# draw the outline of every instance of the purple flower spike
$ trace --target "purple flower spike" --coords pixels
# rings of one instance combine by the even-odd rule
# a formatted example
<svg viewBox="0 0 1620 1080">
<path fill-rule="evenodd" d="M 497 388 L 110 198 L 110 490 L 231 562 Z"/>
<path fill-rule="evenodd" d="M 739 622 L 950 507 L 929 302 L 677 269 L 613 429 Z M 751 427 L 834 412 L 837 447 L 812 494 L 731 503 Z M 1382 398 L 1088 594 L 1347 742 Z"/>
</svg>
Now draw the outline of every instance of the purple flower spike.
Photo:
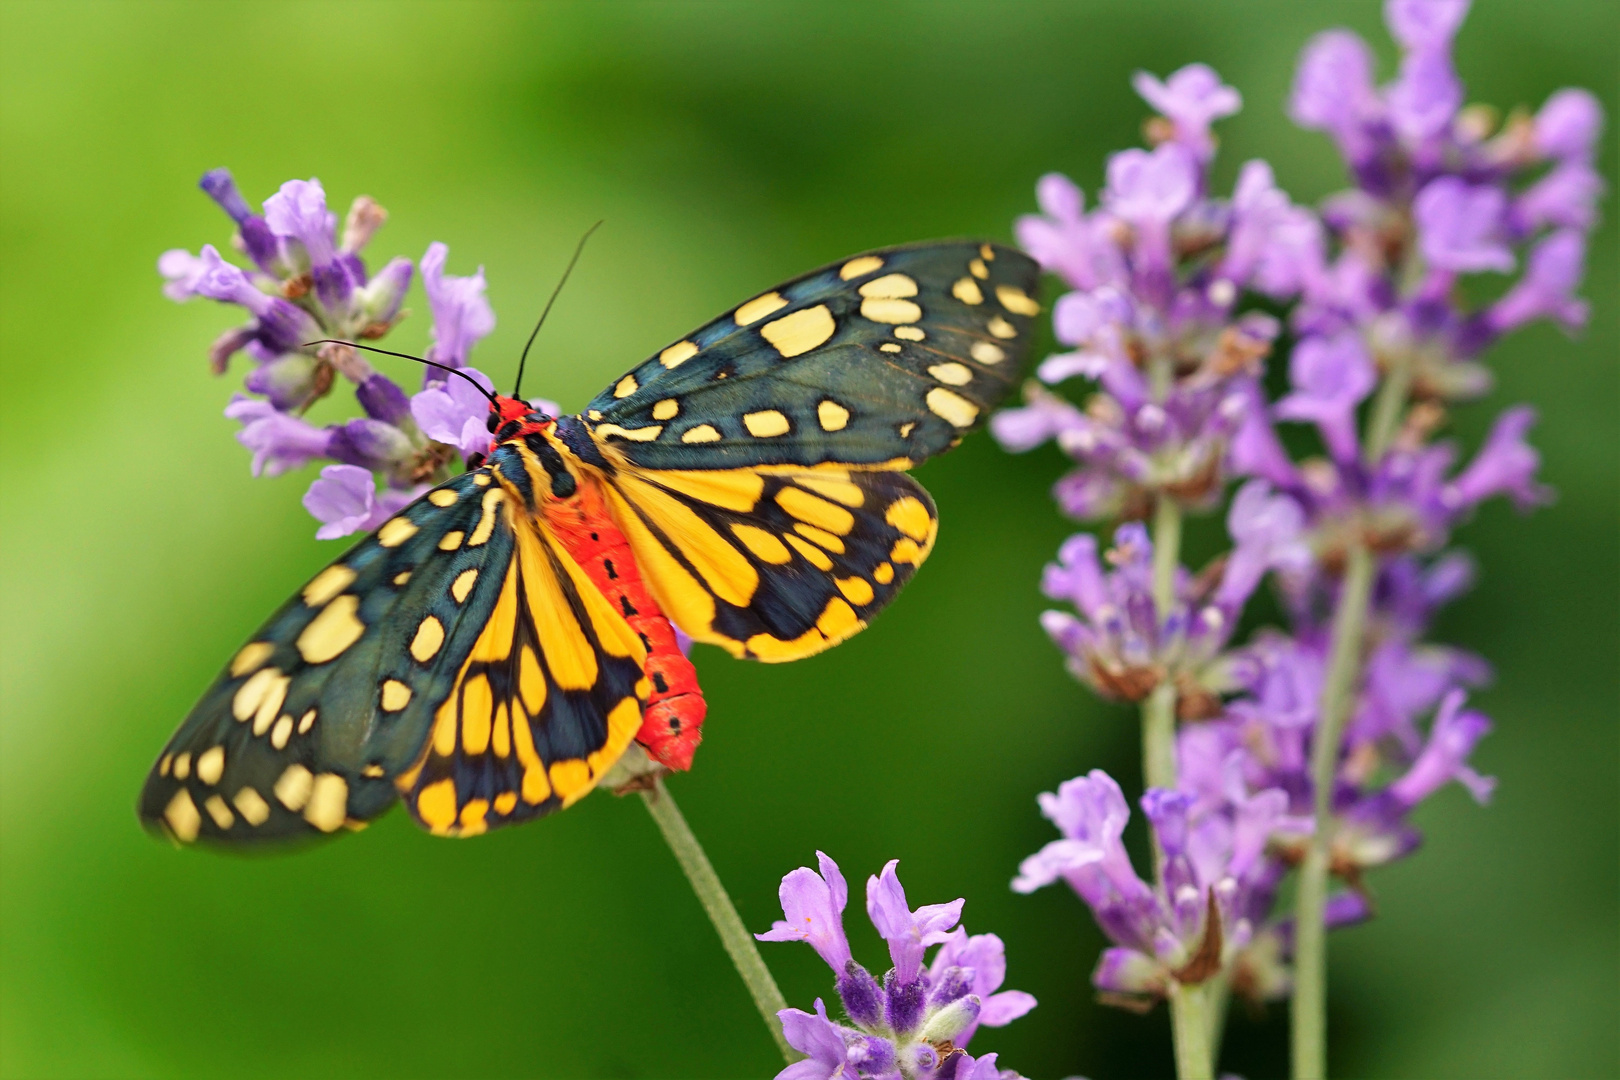
<svg viewBox="0 0 1620 1080">
<path fill-rule="evenodd" d="M 1408 51 L 1442 51 L 1450 49 L 1452 40 L 1467 14 L 1470 5 L 1469 0 L 1388 0 L 1385 5 L 1385 20 L 1393 37 Z"/>
<path fill-rule="evenodd" d="M 770 931 L 756 936 L 759 941 L 803 940 L 810 944 L 822 959 L 836 972 L 843 972 L 853 958 L 842 925 L 842 913 L 847 904 L 847 885 L 837 865 L 823 853 L 817 851 L 820 875 L 806 868 L 796 869 L 782 879 L 779 895 L 785 918 L 776 922 Z"/>
<path fill-rule="evenodd" d="M 1140 71 L 1133 76 L 1132 85 L 1145 100 L 1174 124 L 1176 138 L 1202 160 L 1213 156 L 1214 146 L 1209 131 L 1212 121 L 1238 113 L 1243 100 L 1237 90 L 1224 84 L 1214 70 L 1200 62 L 1182 67 L 1163 82 L 1149 73 Z"/>
<path fill-rule="evenodd" d="M 1490 731 L 1490 720 L 1478 712 L 1462 710 L 1467 695 L 1461 690 L 1453 690 L 1444 699 L 1435 718 L 1429 741 L 1409 771 L 1389 787 L 1390 794 L 1407 806 L 1414 806 L 1453 778 L 1465 786 L 1476 801 L 1482 804 L 1487 803 L 1495 785 L 1495 779 L 1482 777 L 1465 764 L 1479 740 Z"/>
<path fill-rule="evenodd" d="M 1567 88 L 1553 94 L 1537 113 L 1534 122 L 1534 138 L 1537 150 L 1547 157 L 1590 161 L 1603 121 L 1603 110 L 1596 98 L 1586 90 Z"/>
<path fill-rule="evenodd" d="M 815 1000 L 815 1014 L 789 1008 L 778 1012 L 784 1036 L 793 1048 L 807 1055 L 806 1059 L 790 1064 L 776 1075 L 776 1080 L 852 1080 L 857 1074 L 841 1029 L 829 1020 L 822 999 Z"/>
<path fill-rule="evenodd" d="M 324 523 L 315 535 L 318 540 L 335 539 L 358 532 L 368 532 L 378 527 L 416 498 L 420 490 L 409 492 L 386 490 L 378 494 L 374 475 L 367 469 L 345 463 L 323 467 L 320 478 L 313 482 L 302 500 L 305 507 L 316 519 Z"/>
<path fill-rule="evenodd" d="M 1302 127 L 1326 131 L 1335 139 L 1346 159 L 1356 166 L 1366 161 L 1376 147 L 1365 127 L 1382 114 L 1383 109 L 1373 85 L 1373 57 L 1362 38 L 1349 31 L 1334 30 L 1317 35 L 1306 46 L 1296 72 L 1289 108 L 1292 119 Z"/>
<path fill-rule="evenodd" d="M 1442 499 L 1451 509 L 1467 508 L 1497 494 L 1506 494 L 1522 513 L 1551 500 L 1552 491 L 1534 480 L 1540 464 L 1540 454 L 1525 441 L 1525 435 L 1537 420 L 1536 411 L 1527 405 L 1506 410 L 1496 421 L 1484 445 L 1469 466 L 1443 490 Z"/>
<path fill-rule="evenodd" d="M 244 426 L 237 436 L 238 440 L 253 453 L 252 475 L 276 476 L 290 469 L 299 467 L 314 458 L 327 456 L 332 442 L 332 433 L 315 427 L 298 418 L 279 412 L 268 402 L 254 400 L 238 395 L 225 410 L 226 417 L 241 422 Z"/>
<path fill-rule="evenodd" d="M 904 890 L 896 874 L 897 860 L 890 860 L 880 875 L 868 878 L 867 909 L 874 926 L 887 942 L 898 980 L 904 985 L 916 981 L 926 947 L 945 941 L 959 920 L 964 901 L 960 899 L 944 904 L 924 905 L 914 912 L 908 907 Z"/>
<path fill-rule="evenodd" d="M 1290 365 L 1290 378 L 1295 391 L 1276 403 L 1276 415 L 1281 418 L 1316 423 L 1332 457 L 1342 462 L 1355 460 L 1358 450 L 1354 412 L 1376 384 L 1376 372 L 1356 332 L 1347 330 L 1330 338 L 1309 337 L 1296 344 Z"/>
<path fill-rule="evenodd" d="M 318 268 L 331 264 L 336 257 L 336 216 L 328 211 L 324 190 L 318 179 L 292 180 L 283 183 L 278 192 L 264 202 L 265 218 L 271 230 L 278 236 L 298 241 L 307 253 L 311 267 Z"/>
<path fill-rule="evenodd" d="M 1571 331 L 1585 325 L 1589 309 L 1587 303 L 1574 295 L 1584 275 L 1586 243 L 1584 233 L 1574 229 L 1560 229 L 1540 242 L 1530 253 L 1524 275 L 1484 316 L 1493 333 L 1500 334 L 1540 317 L 1549 317 Z"/>
<path fill-rule="evenodd" d="M 489 409 L 488 400 L 461 377 L 447 378 L 442 384 L 432 385 L 415 395 L 411 401 L 411 413 L 422 432 L 430 438 L 457 448 L 465 459 L 490 450 L 491 437 L 486 425 Z M 468 374 L 488 390 L 493 390 L 493 383 L 477 369 L 465 368 Z"/>
<path fill-rule="evenodd" d="M 1492 186 L 1471 186 L 1458 178 L 1447 176 L 1434 180 L 1418 193 L 1413 205 L 1421 250 L 1431 265 L 1442 270 L 1464 273 L 1491 270 L 1506 272 L 1514 268 L 1514 258 L 1504 241 L 1502 230 L 1507 205 L 1505 196 L 1499 188 Z"/>
<path fill-rule="evenodd" d="M 449 249 L 443 243 L 433 242 L 420 261 L 423 284 L 428 296 L 433 322 L 431 347 L 427 358 L 452 367 L 464 367 L 473 344 L 494 330 L 495 317 L 484 295 L 485 285 L 483 267 L 471 276 L 459 277 L 444 275 L 444 268 Z M 424 378 L 430 383 L 446 381 L 447 375 L 430 368 Z"/>
<path fill-rule="evenodd" d="M 212 265 L 206 260 L 194 255 L 184 249 L 172 249 L 160 255 L 157 266 L 159 273 L 166 280 L 163 289 L 164 295 L 177 302 L 182 302 L 197 294 L 197 285 L 210 270 Z"/>
</svg>

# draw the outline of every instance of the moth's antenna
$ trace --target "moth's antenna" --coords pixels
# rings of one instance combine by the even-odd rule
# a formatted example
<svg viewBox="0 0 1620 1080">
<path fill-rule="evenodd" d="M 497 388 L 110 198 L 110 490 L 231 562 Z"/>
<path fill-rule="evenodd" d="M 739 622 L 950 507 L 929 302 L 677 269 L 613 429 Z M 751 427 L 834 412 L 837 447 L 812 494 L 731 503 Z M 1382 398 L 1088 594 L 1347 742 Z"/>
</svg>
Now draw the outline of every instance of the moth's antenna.
<svg viewBox="0 0 1620 1080">
<path fill-rule="evenodd" d="M 529 336 L 520 357 L 520 364 L 514 386 L 513 397 L 520 398 L 520 389 L 527 355 L 542 325 L 581 254 L 586 242 L 604 221 L 600 220 L 589 228 L 581 238 L 562 276 L 546 304 L 534 329 Z"/>
<path fill-rule="evenodd" d="M 412 360 L 464 378 L 494 405 L 498 408 L 499 404 L 495 394 L 486 389 L 465 371 L 412 355 L 359 344 L 341 339 L 320 339 L 315 341 L 304 343 L 304 347 L 328 343 L 342 344 L 357 349 Z"/>
</svg>

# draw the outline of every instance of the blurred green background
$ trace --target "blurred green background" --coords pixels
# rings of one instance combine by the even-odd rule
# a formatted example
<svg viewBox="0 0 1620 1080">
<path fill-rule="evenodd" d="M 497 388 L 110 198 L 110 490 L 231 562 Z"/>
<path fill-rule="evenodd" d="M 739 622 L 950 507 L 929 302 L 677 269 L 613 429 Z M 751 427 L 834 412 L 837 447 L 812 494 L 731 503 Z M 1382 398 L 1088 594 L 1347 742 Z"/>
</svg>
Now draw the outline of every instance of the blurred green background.
<svg viewBox="0 0 1620 1080">
<path fill-rule="evenodd" d="M 944 235 L 1008 236 L 1040 173 L 1060 168 L 1094 191 L 1108 151 L 1136 144 L 1145 113 L 1128 76 L 1205 60 L 1245 94 L 1247 110 L 1222 125 L 1221 192 L 1247 157 L 1266 155 L 1297 199 L 1316 199 L 1342 183 L 1327 140 L 1292 128 L 1281 109 L 1298 49 L 1319 28 L 1350 24 L 1391 57 L 1374 4 L 786 5 L 7 3 L 0 7 L 0 348 L 3 352 L 3 720 L 0 724 L 0 1072 L 9 1077 L 759 1077 L 780 1066 L 740 984 L 640 803 L 600 794 L 550 821 L 463 843 L 429 839 L 397 812 L 364 834 L 287 857 L 245 859 L 169 848 L 138 830 L 131 804 L 156 750 L 241 639 L 339 546 L 317 543 L 299 500 L 307 474 L 256 482 L 221 410 L 241 377 L 209 378 L 203 351 L 236 315 L 204 300 L 178 308 L 159 295 L 158 252 L 227 241 L 229 223 L 194 186 L 204 169 L 228 164 L 256 203 L 287 178 L 319 176 L 338 210 L 367 192 L 392 211 L 372 261 L 447 241 L 456 274 L 485 265 L 500 326 L 473 359 L 506 383 L 523 335 L 582 229 L 606 218 L 542 337 L 530 387 L 575 409 L 625 368 L 721 309 L 788 276 L 863 248 Z M 751 928 L 770 925 L 779 876 L 825 849 L 859 882 L 896 856 L 913 903 L 967 897 L 965 925 L 1006 939 L 1010 986 L 1034 992 L 1040 1008 L 973 1043 L 1033 1077 L 1168 1075 L 1167 1021 L 1098 1007 L 1086 982 L 1101 939 L 1078 900 L 1057 888 L 1018 898 L 1007 887 L 1019 859 L 1052 837 L 1035 793 L 1099 765 L 1139 791 L 1135 721 L 1072 683 L 1036 624 L 1038 570 L 1068 530 L 1047 499 L 1058 455 L 1007 456 L 981 436 L 920 472 L 941 507 L 942 538 L 924 573 L 874 628 L 829 654 L 787 667 L 748 666 L 706 649 L 696 657 L 712 707 L 696 770 L 671 784 Z M 1455 420 L 1469 447 L 1503 403 L 1534 401 L 1555 506 L 1527 519 L 1492 505 L 1461 535 L 1483 561 L 1482 587 L 1448 613 L 1440 633 L 1490 657 L 1500 679 L 1476 700 L 1499 724 L 1477 757 L 1502 783 L 1489 810 L 1448 789 L 1420 812 L 1428 847 L 1374 877 L 1381 917 L 1333 940 L 1332 1055 L 1338 1076 L 1615 1076 L 1617 1013 L 1617 510 L 1616 229 L 1608 224 L 1592 246 L 1593 326 L 1575 343 L 1541 326 L 1498 348 L 1499 391 Z M 1471 100 L 1534 105 L 1566 83 L 1594 88 L 1616 116 L 1617 7 L 1570 2 L 1482 3 L 1457 45 Z M 1285 1072 L 1285 1015 L 1236 1016 L 1223 1064 L 1254 1079 Z M 806 947 L 773 944 L 765 952 L 791 1004 L 831 995 L 830 976 Z M 427 310 L 418 288 L 392 348 L 424 348 Z M 856 901 L 850 918 L 857 955 L 886 966 Z M 1192 532 L 1197 559 L 1218 545 L 1212 518 Z"/>
</svg>

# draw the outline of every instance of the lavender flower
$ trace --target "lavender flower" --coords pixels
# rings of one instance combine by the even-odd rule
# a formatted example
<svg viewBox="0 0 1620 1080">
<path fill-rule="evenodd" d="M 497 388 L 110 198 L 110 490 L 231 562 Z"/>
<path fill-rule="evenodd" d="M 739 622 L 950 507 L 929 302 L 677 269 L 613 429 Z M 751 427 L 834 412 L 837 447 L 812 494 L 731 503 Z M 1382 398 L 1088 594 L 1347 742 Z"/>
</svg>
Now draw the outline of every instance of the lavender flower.
<svg viewBox="0 0 1620 1080">
<path fill-rule="evenodd" d="M 853 958 L 841 922 L 849 891 L 838 866 L 818 851 L 819 872 L 800 867 L 783 878 L 780 893 L 784 917 L 758 939 L 764 941 L 803 940 L 835 971 L 837 993 L 850 1023 L 834 1023 L 819 998 L 813 1014 L 787 1008 L 779 1014 L 788 1043 L 810 1057 L 778 1073 L 778 1080 L 826 1080 L 833 1077 L 902 1077 L 906 1080 L 987 1079 L 1017 1076 L 996 1071 L 994 1054 L 976 1062 L 961 1051 L 980 1025 L 1003 1026 L 1035 1007 L 1034 997 L 1018 991 L 998 991 L 1006 973 L 1002 941 L 994 935 L 971 936 L 957 926 L 964 901 L 910 908 L 892 860 L 879 876 L 868 878 L 867 914 L 889 947 L 892 966 L 880 982 Z M 929 966 L 923 964 L 928 947 L 940 946 Z"/>
<path fill-rule="evenodd" d="M 414 271 L 410 260 L 396 257 L 370 276 L 360 253 L 388 217 L 382 207 L 365 195 L 354 200 L 340 233 L 319 180 L 289 180 L 255 214 L 225 169 L 206 173 L 200 185 L 238 225 L 235 245 L 253 264 L 248 270 L 226 262 L 211 244 L 195 255 L 180 249 L 165 252 L 158 261 L 166 295 L 179 302 L 198 295 L 245 308 L 251 321 L 222 335 L 209 351 L 212 369 L 223 373 L 234 354 L 245 351 L 256 364 L 244 380 L 246 389 L 264 400 L 237 396 L 225 413 L 244 425 L 237 438 L 253 452 L 253 474 L 275 475 L 323 458 L 334 461 L 310 487 L 303 504 L 322 524 L 316 535 L 324 540 L 371 528 L 446 475 L 453 460 L 471 461 L 488 451 L 487 400 L 464 381 L 428 367 L 423 390 L 413 397 L 376 370 L 354 348 L 320 339 L 372 339 L 384 336 L 402 315 L 401 303 Z M 434 242 L 423 257 L 423 279 L 433 317 L 431 359 L 465 369 L 472 346 L 494 328 L 482 271 L 467 278 L 445 275 L 447 248 Z M 300 415 L 330 391 L 339 374 L 353 385 L 363 416 L 317 429 Z M 467 369 L 487 389 L 494 388 L 485 375 Z M 555 415 L 554 403 L 537 403 Z"/>
<path fill-rule="evenodd" d="M 1042 812 L 1065 835 L 1022 863 L 1012 888 L 1025 893 L 1062 879 L 1081 896 L 1115 946 L 1105 951 L 1092 977 L 1104 994 L 1121 996 L 1121 1003 L 1148 1003 L 1168 993 L 1172 982 L 1199 984 L 1217 975 L 1252 938 L 1258 915 L 1264 915 L 1279 877 L 1275 864 L 1261 857 L 1274 834 L 1309 832 L 1309 820 L 1287 816 L 1287 794 L 1274 788 L 1253 795 L 1227 790 L 1219 804 L 1206 807 L 1184 792 L 1150 789 L 1141 800 L 1163 855 L 1156 887 L 1138 877 L 1120 840 L 1130 812 L 1118 784 L 1103 771 L 1094 770 L 1038 797 Z"/>
<path fill-rule="evenodd" d="M 1272 494 L 1264 481 L 1252 481 L 1234 501 L 1228 524 L 1239 544 L 1225 564 L 1197 577 L 1178 571 L 1173 609 L 1160 612 L 1152 594 L 1153 543 L 1140 523 L 1121 525 L 1106 556 L 1113 569 L 1103 572 L 1094 537 L 1082 533 L 1068 539 L 1060 550 L 1058 562 L 1047 566 L 1041 587 L 1048 597 L 1073 603 L 1080 616 L 1054 610 L 1042 613 L 1042 626 L 1067 655 L 1070 672 L 1106 698 L 1139 702 L 1167 679 L 1177 688 L 1179 714 L 1187 719 L 1210 716 L 1220 712 L 1220 695 L 1238 689 L 1222 651 L 1236 627 L 1236 617 L 1266 572 L 1274 567 L 1301 567 L 1309 562 L 1308 552 L 1301 542 L 1302 515 L 1293 500 Z"/>
<path fill-rule="evenodd" d="M 1211 120 L 1236 112 L 1241 99 L 1207 67 L 1193 64 L 1162 82 L 1144 73 L 1135 80 L 1140 93 L 1166 114 L 1156 149 L 1123 151 L 1110 159 L 1101 209 L 1085 214 L 1083 194 L 1062 176 L 1045 176 L 1036 189 L 1044 215 L 1019 219 L 1018 233 L 1027 250 L 1075 290 L 1057 300 L 1052 320 L 1057 339 L 1076 350 L 1048 358 L 1037 371 L 1041 381 L 1052 386 L 1079 375 L 1099 384 L 1083 411 L 1032 385 L 1024 408 L 1004 411 L 992 419 L 992 432 L 1015 453 L 1053 438 L 1079 465 L 1054 491 L 1064 512 L 1082 520 L 1141 516 L 1162 496 L 1196 508 L 1214 505 L 1227 477 L 1252 467 L 1233 447 L 1259 397 L 1256 379 L 1280 327 L 1268 316 L 1235 312 L 1242 289 L 1252 288 L 1283 300 L 1295 295 L 1320 262 L 1321 230 L 1313 216 L 1289 202 L 1263 162 L 1248 162 L 1230 202 L 1207 195 Z"/>
</svg>

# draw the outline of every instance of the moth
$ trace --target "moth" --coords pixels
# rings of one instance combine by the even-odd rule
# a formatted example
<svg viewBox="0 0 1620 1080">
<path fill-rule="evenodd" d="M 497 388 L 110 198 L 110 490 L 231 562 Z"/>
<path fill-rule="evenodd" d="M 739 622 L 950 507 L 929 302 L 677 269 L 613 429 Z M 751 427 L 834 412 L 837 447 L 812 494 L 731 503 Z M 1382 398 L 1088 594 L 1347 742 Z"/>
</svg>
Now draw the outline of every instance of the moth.
<svg viewBox="0 0 1620 1080">
<path fill-rule="evenodd" d="M 1011 389 L 1029 349 L 1038 267 L 1027 255 L 988 242 L 953 241 L 877 250 L 821 268 L 748 300 L 636 366 L 574 416 L 551 417 L 516 398 L 490 394 L 491 449 L 480 463 L 419 498 L 312 578 L 239 649 L 163 749 L 138 800 L 141 821 L 176 840 L 253 844 L 358 829 L 401 799 L 418 824 L 439 835 L 469 836 L 566 808 L 594 788 L 634 741 L 662 769 L 689 768 L 707 707 L 673 628 L 738 657 L 776 663 L 813 655 L 859 632 L 917 571 L 938 533 L 935 503 L 906 470 L 956 445 Z"/>
</svg>

